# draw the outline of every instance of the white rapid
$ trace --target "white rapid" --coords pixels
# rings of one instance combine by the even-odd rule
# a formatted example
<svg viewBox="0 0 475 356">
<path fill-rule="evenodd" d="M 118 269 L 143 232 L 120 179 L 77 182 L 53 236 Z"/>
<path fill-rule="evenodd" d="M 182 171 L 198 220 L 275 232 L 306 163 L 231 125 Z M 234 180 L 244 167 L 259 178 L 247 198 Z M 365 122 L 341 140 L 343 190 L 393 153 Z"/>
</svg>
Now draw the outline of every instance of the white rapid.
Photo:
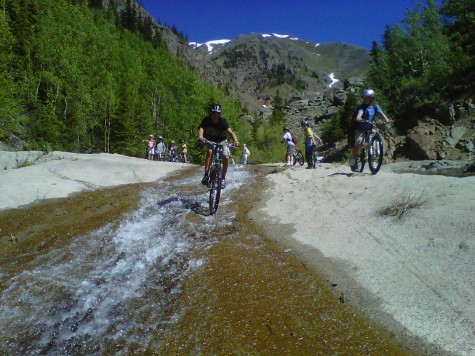
<svg viewBox="0 0 475 356">
<path fill-rule="evenodd" d="M 144 192 L 139 209 L 131 213 L 118 223 L 111 223 L 86 235 L 74 237 L 69 244 L 45 254 L 39 254 L 21 273 L 2 283 L 7 286 L 0 295 L 0 350 L 2 354 L 51 354 L 104 353 L 113 345 L 120 345 L 123 353 L 134 351 L 143 352 L 148 348 L 154 348 L 159 341 L 152 337 L 179 318 L 182 312 L 176 298 L 180 291 L 184 279 L 190 271 L 207 262 L 192 258 L 193 251 L 215 242 L 219 238 L 210 233 L 220 226 L 233 223 L 234 213 L 225 207 L 230 203 L 233 190 L 250 181 L 252 175 L 241 166 L 235 166 L 230 169 L 217 216 L 207 216 L 207 189 L 199 185 L 200 175 L 158 183 L 155 187 Z M 200 219 L 189 219 L 189 214 L 198 214 Z"/>
</svg>

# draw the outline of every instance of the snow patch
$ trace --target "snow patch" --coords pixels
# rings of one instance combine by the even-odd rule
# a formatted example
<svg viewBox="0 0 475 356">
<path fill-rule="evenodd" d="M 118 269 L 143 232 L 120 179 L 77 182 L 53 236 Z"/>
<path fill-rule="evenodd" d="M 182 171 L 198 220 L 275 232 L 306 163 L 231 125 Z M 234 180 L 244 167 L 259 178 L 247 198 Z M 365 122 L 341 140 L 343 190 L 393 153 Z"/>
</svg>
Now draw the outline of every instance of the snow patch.
<svg viewBox="0 0 475 356">
<path fill-rule="evenodd" d="M 189 42 L 189 45 L 195 48 L 197 48 L 203 45 L 206 45 L 208 50 L 208 52 L 212 52 L 214 48 L 213 46 L 218 45 L 224 45 L 231 41 L 228 39 L 223 39 L 221 40 L 214 40 L 203 43 L 193 42 Z"/>
<path fill-rule="evenodd" d="M 287 38 L 291 36 L 287 35 L 283 35 L 275 33 L 271 33 L 273 34 L 262 34 L 263 37 L 272 37 L 272 36 L 280 38 Z"/>
<path fill-rule="evenodd" d="M 330 89 L 335 83 L 336 83 L 340 80 L 338 78 L 337 80 L 334 76 L 334 73 L 330 73 L 329 76 L 332 81 L 333 82 L 329 84 Z"/>
</svg>

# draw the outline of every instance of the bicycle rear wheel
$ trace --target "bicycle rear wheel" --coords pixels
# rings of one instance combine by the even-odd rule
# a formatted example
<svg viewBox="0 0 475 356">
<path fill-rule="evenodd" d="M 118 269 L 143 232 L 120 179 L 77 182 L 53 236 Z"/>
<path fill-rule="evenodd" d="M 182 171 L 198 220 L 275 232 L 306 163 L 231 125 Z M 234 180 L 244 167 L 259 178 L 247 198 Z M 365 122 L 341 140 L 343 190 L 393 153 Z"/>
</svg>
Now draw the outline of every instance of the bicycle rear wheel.
<svg viewBox="0 0 475 356">
<path fill-rule="evenodd" d="M 377 174 L 381 167 L 383 159 L 383 142 L 380 136 L 377 133 L 370 141 L 368 149 L 368 165 L 373 175 Z"/>
</svg>

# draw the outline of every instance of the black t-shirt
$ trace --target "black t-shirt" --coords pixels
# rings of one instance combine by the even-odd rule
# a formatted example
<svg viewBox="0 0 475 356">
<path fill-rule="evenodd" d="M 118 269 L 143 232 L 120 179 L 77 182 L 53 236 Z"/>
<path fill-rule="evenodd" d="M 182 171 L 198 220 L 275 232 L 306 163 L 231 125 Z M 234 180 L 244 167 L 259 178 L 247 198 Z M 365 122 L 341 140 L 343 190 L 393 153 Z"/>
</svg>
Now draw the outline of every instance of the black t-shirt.
<svg viewBox="0 0 475 356">
<path fill-rule="evenodd" d="M 227 130 L 230 128 L 227 122 L 224 118 L 220 117 L 218 121 L 215 124 L 209 116 L 203 119 L 199 127 L 199 128 L 203 128 L 204 132 L 203 137 L 210 141 L 217 142 L 221 142 L 227 139 Z"/>
</svg>

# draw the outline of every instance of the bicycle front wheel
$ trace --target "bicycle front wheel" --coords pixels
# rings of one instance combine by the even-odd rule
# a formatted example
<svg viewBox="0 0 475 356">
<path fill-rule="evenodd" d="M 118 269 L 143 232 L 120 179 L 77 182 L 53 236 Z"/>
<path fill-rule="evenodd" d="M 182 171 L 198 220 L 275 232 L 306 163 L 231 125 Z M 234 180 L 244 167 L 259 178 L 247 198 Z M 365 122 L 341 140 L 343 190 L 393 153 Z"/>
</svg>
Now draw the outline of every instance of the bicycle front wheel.
<svg viewBox="0 0 475 356">
<path fill-rule="evenodd" d="M 383 159 L 383 142 L 380 136 L 376 134 L 370 141 L 368 149 L 368 165 L 373 175 L 377 174 L 381 167 Z"/>
<path fill-rule="evenodd" d="M 318 162 L 318 155 L 316 149 L 315 149 L 312 154 L 312 158 L 313 168 L 315 169 Z"/>
<path fill-rule="evenodd" d="M 302 167 L 304 164 L 304 160 L 305 162 L 303 154 L 299 151 L 300 152 L 297 152 L 294 158 L 294 160 L 293 164 L 295 165 L 297 161 Z"/>
<path fill-rule="evenodd" d="M 217 211 L 219 203 L 222 184 L 222 180 L 221 173 L 220 169 L 215 169 L 217 168 L 212 167 L 210 171 L 209 180 L 209 205 L 210 215 L 214 215 Z"/>
</svg>

